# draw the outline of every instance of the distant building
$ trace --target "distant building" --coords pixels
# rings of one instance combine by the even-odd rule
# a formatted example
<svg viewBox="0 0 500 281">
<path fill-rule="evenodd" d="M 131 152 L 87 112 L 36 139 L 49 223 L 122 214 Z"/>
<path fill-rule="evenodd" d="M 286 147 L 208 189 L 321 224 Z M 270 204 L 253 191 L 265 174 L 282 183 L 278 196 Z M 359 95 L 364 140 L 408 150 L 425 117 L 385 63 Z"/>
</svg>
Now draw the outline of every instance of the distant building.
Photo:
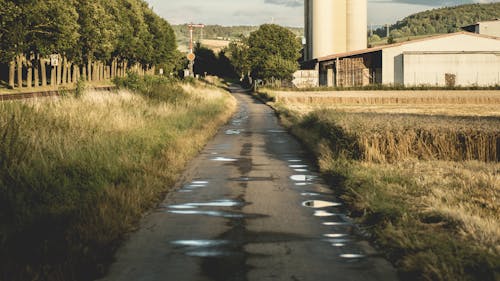
<svg viewBox="0 0 500 281">
<path fill-rule="evenodd" d="M 497 20 L 479 22 L 468 26 L 462 27 L 462 30 L 478 34 L 491 36 L 500 37 L 500 19 L 495 19 Z"/>
<path fill-rule="evenodd" d="M 437 86 L 469 86 L 473 85 L 482 86 L 500 85 L 500 38 L 466 32 L 459 32 L 410 41 L 350 52 L 340 53 L 322 57 L 315 59 L 319 70 L 319 86 L 362 86 L 373 84 L 416 86 L 424 85 Z"/>
</svg>

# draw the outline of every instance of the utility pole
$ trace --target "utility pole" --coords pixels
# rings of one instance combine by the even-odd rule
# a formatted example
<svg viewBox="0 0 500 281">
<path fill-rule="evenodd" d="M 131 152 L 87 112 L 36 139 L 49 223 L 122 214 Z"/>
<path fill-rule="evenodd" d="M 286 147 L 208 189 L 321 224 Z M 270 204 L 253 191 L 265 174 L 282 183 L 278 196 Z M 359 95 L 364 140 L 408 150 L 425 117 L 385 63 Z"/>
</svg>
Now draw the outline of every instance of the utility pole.
<svg viewBox="0 0 500 281">
<path fill-rule="evenodd" d="M 192 78 L 194 76 L 194 72 L 193 70 L 195 57 L 193 50 L 194 49 L 193 42 L 193 34 L 194 28 L 201 28 L 202 31 L 201 31 L 203 35 L 203 28 L 206 26 L 203 24 L 192 24 L 192 23 L 188 25 L 188 26 L 190 34 L 190 39 L 189 52 L 187 56 L 187 57 L 189 61 L 189 74 Z"/>
</svg>

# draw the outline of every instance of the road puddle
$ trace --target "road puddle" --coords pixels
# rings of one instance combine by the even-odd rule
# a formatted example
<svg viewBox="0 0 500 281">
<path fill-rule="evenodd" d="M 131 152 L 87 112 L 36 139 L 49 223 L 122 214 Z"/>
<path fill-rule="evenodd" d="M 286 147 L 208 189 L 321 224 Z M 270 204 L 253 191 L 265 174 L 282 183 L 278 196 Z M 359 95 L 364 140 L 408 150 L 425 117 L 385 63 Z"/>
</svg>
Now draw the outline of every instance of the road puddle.
<svg viewBox="0 0 500 281">
<path fill-rule="evenodd" d="M 235 213 L 220 211 L 216 211 L 196 210 L 169 210 L 168 212 L 173 214 L 188 215 L 204 215 L 212 217 L 234 218 L 242 218 L 246 217 L 243 214 Z"/>
<path fill-rule="evenodd" d="M 318 178 L 316 176 L 306 175 L 293 175 L 289 178 L 293 181 L 302 182 L 308 182 L 313 181 Z"/>
<path fill-rule="evenodd" d="M 318 208 L 335 207 L 343 205 L 341 203 L 325 201 L 317 200 L 308 200 L 310 201 L 306 201 L 301 204 L 305 207 L 314 208 Z"/>
<path fill-rule="evenodd" d="M 240 135 L 242 131 L 243 130 L 228 129 L 230 130 L 226 130 L 225 133 L 227 135 Z"/>
<path fill-rule="evenodd" d="M 324 234 L 325 237 L 330 238 L 338 238 L 347 237 L 348 235 L 349 234 L 339 233 L 332 233 L 330 234 Z"/>
<path fill-rule="evenodd" d="M 304 192 L 300 194 L 302 195 L 300 196 L 314 196 L 312 197 L 316 196 L 320 196 L 322 194 L 311 192 Z"/>
<path fill-rule="evenodd" d="M 223 162 L 235 162 L 239 160 L 232 158 L 220 157 L 216 157 L 211 159 L 212 161 Z"/>
<path fill-rule="evenodd" d="M 304 168 L 308 168 L 308 165 L 302 165 L 292 164 L 294 165 L 289 165 L 289 167 L 295 169 Z"/>
<path fill-rule="evenodd" d="M 309 170 L 305 169 L 294 169 L 295 172 L 303 172 L 301 173 L 305 172 L 309 172 Z"/>
<path fill-rule="evenodd" d="M 315 211 L 314 216 L 319 217 L 325 217 L 336 216 L 337 214 L 321 210 L 317 211 Z"/>
<path fill-rule="evenodd" d="M 306 186 L 311 185 L 314 183 L 308 182 L 299 182 L 294 184 L 296 185 L 294 186 Z"/>
<path fill-rule="evenodd" d="M 207 181 L 193 181 L 192 184 L 197 185 L 207 185 L 210 183 Z"/>
<path fill-rule="evenodd" d="M 196 209 L 196 207 L 195 206 L 183 205 L 172 205 L 168 206 L 168 208 L 175 209 Z"/>
<path fill-rule="evenodd" d="M 359 254 L 341 254 L 340 257 L 346 259 L 361 259 L 366 257 L 365 255 Z"/>
<path fill-rule="evenodd" d="M 178 240 L 176 241 L 172 241 L 171 244 L 178 245 L 178 246 L 197 247 L 215 247 L 228 244 L 230 242 L 226 240 Z"/>
<path fill-rule="evenodd" d="M 293 163 L 298 163 L 302 162 L 302 160 L 296 159 L 290 159 L 292 160 L 287 160 L 288 162 Z"/>
<path fill-rule="evenodd" d="M 243 203 L 230 200 L 217 200 L 217 201 L 202 203 L 191 203 L 183 204 L 187 206 L 198 207 L 231 207 L 243 205 L 241 204 Z"/>
<path fill-rule="evenodd" d="M 267 130 L 267 132 L 272 133 L 287 133 L 287 131 L 283 130 L 269 129 L 271 130 Z"/>
<path fill-rule="evenodd" d="M 346 222 L 323 222 L 323 225 L 328 226 L 347 226 L 351 225 L 350 223 Z"/>
<path fill-rule="evenodd" d="M 186 253 L 186 255 L 194 257 L 207 258 L 219 257 L 223 257 L 232 255 L 232 253 L 225 251 L 216 250 L 212 250 L 208 249 L 210 250 L 192 251 L 190 251 Z"/>
</svg>

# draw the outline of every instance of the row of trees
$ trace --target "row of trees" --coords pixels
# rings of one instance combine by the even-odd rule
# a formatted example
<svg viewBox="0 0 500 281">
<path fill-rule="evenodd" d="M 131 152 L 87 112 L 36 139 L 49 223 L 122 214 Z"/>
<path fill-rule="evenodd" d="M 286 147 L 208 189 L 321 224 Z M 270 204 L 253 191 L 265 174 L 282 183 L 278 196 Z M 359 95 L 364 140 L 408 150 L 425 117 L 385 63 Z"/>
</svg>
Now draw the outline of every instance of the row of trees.
<svg viewBox="0 0 500 281">
<path fill-rule="evenodd" d="M 441 33 L 449 33 L 459 31 L 461 27 L 475 23 L 479 21 L 492 20 L 500 17 L 500 3 L 492 3 L 488 4 L 473 4 L 442 8 L 422 12 L 411 15 L 393 25 L 390 26 L 390 37 L 396 38 Z M 372 39 L 375 42 L 377 38 L 386 37 L 387 32 L 385 27 L 381 27 L 374 32 L 376 38 Z"/>
<path fill-rule="evenodd" d="M 301 45 L 300 38 L 288 29 L 274 24 L 264 24 L 240 42 L 233 42 L 217 56 L 210 50 L 199 46 L 194 50 L 197 57 L 195 65 L 195 71 L 198 75 L 205 73 L 225 76 L 250 77 L 263 80 L 267 82 L 274 80 L 290 80 L 293 74 L 299 67 L 298 61 L 301 56 Z"/>
<path fill-rule="evenodd" d="M 39 69 L 48 62 L 47 58 L 53 54 L 60 54 L 63 69 L 68 68 L 69 62 L 83 70 L 80 73 L 88 79 L 110 76 L 125 72 L 130 66 L 134 66 L 139 70 L 151 69 L 155 66 L 160 66 L 169 71 L 180 65 L 182 55 L 177 52 L 174 32 L 169 23 L 154 13 L 145 1 L 141 0 L 33 0 L 0 0 L 0 63 L 10 64 L 9 85 L 14 86 L 14 76 L 12 69 L 17 67 L 19 75 L 31 71 L 35 74 L 46 74 Z M 17 86 L 23 86 L 18 76 Z M 100 75 L 91 74 L 97 71 Z"/>
</svg>

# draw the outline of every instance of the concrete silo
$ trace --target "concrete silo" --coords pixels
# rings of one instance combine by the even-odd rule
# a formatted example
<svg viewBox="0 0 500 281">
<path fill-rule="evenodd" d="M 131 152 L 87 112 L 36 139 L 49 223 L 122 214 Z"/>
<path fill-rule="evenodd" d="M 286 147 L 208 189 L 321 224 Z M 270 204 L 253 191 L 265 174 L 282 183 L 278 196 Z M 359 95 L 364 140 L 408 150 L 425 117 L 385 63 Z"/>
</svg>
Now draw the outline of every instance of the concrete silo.
<svg viewBox="0 0 500 281">
<path fill-rule="evenodd" d="M 367 0 L 305 0 L 305 34 L 306 40 L 305 55 L 305 59 L 308 60 L 326 56 L 333 54 L 346 52 L 366 48 L 367 42 Z"/>
<path fill-rule="evenodd" d="M 352 51 L 359 50 L 367 48 L 367 24 L 367 0 L 347 0 L 347 52 Z"/>
</svg>

